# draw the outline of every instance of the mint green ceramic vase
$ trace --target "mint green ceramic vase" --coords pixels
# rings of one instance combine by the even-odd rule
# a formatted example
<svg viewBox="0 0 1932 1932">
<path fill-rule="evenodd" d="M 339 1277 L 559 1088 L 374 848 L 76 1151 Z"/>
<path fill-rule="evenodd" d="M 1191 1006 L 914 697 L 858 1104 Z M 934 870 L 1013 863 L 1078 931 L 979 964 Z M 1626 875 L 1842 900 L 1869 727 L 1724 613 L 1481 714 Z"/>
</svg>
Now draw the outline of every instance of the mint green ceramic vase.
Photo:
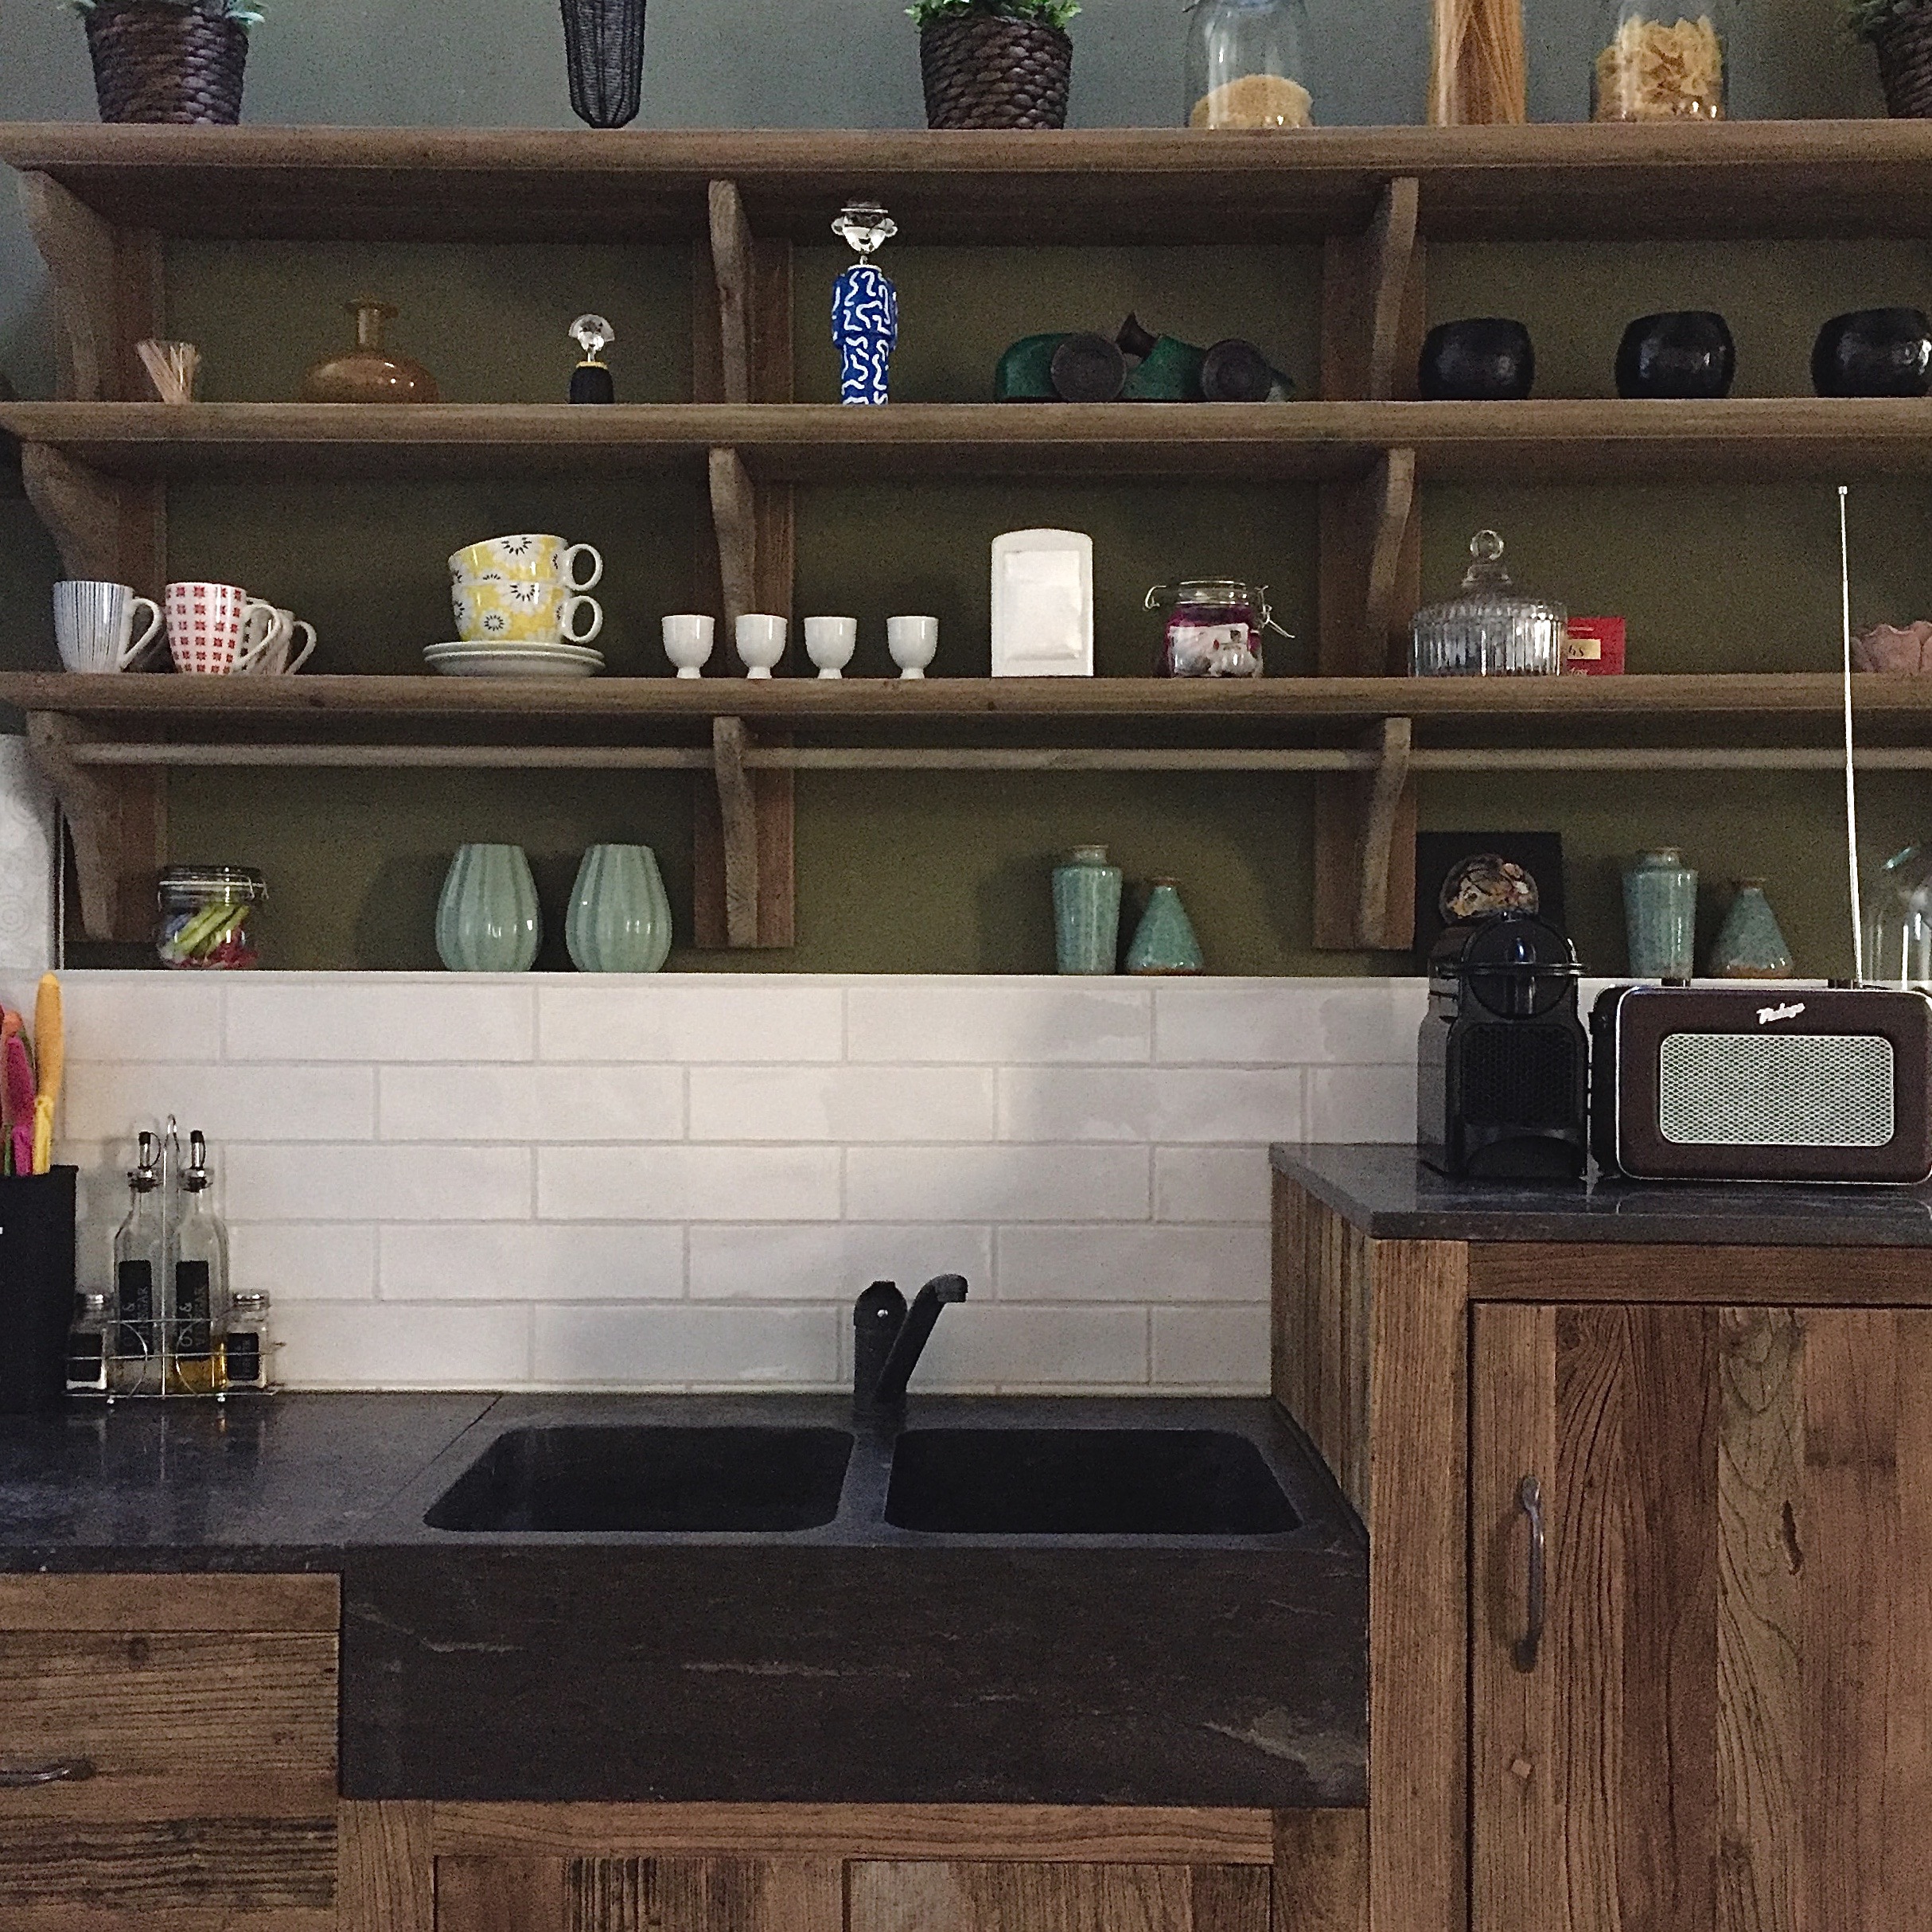
<svg viewBox="0 0 1932 1932">
<path fill-rule="evenodd" d="M 1763 890 L 1763 880 L 1747 878 L 1738 882 L 1738 889 L 1714 944 L 1708 964 L 1712 976 L 1743 980 L 1786 979 L 1794 975 L 1794 960 Z"/>
<path fill-rule="evenodd" d="M 438 905 L 435 933 L 438 954 L 449 971 L 468 972 L 507 972 L 529 971 L 537 955 L 541 933 L 539 910 L 533 878 L 524 850 L 516 845 L 473 843 L 460 847 L 446 874 Z"/>
<path fill-rule="evenodd" d="M 1111 975 L 1116 971 L 1122 883 L 1120 868 L 1108 863 L 1104 846 L 1078 846 L 1052 874 L 1052 894 L 1055 920 L 1057 969 L 1061 974 Z"/>
<path fill-rule="evenodd" d="M 652 973 L 663 967 L 673 940 L 670 907 L 653 851 L 646 846 L 612 843 L 593 846 L 583 855 L 567 917 L 566 942 L 571 959 L 580 970 L 594 972 Z"/>
<path fill-rule="evenodd" d="M 1198 975 L 1205 970 L 1204 958 L 1197 937 L 1172 879 L 1156 878 L 1128 950 L 1126 968 L 1130 975 Z"/>
</svg>

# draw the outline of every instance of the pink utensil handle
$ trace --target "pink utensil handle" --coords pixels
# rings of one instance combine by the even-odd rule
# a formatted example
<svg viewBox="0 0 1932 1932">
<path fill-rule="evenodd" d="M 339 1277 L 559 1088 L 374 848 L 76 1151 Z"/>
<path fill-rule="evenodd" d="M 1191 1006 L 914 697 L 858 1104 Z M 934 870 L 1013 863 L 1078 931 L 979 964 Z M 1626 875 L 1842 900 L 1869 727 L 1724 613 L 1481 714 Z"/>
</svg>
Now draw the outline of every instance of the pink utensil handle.
<svg viewBox="0 0 1932 1932">
<path fill-rule="evenodd" d="M 13 1171 L 16 1176 L 30 1175 L 33 1170 L 33 1132 L 30 1115 L 25 1121 L 17 1121 L 12 1134 Z"/>
</svg>

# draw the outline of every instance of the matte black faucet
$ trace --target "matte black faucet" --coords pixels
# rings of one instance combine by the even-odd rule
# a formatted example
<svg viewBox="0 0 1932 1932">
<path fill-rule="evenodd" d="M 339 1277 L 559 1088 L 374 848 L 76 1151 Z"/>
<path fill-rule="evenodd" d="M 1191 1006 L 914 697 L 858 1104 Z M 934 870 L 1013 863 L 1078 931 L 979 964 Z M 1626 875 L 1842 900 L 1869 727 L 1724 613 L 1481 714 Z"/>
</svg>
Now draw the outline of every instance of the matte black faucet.
<svg viewBox="0 0 1932 1932">
<path fill-rule="evenodd" d="M 854 1306 L 855 1351 L 854 1420 L 859 1426 L 896 1426 L 903 1420 L 908 1382 L 945 1304 L 965 1300 L 968 1283 L 958 1274 L 937 1276 L 921 1287 L 910 1308 L 894 1282 L 876 1281 L 858 1297 Z"/>
</svg>

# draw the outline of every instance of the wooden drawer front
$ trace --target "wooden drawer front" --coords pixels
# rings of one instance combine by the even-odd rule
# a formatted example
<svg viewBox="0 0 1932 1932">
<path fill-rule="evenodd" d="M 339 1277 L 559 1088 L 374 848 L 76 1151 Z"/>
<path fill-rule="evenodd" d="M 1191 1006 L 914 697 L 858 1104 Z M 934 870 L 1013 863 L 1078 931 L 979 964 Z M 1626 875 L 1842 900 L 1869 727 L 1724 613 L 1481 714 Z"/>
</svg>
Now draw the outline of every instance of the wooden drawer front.
<svg viewBox="0 0 1932 1932">
<path fill-rule="evenodd" d="M 855 1863 L 850 1871 L 849 1932 L 1270 1932 L 1270 1874 L 1265 1868 L 1165 1864 L 1075 1864 L 992 1861 L 876 1861 Z"/>
</svg>

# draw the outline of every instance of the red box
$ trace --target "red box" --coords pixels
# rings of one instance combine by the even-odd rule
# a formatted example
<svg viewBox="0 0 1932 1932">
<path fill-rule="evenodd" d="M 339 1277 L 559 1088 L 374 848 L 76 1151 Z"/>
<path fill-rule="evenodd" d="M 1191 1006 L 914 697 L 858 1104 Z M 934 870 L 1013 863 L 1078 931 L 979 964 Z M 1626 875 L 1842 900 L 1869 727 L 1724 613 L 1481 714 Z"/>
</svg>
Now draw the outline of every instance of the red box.
<svg viewBox="0 0 1932 1932">
<path fill-rule="evenodd" d="M 1571 617 L 1567 620 L 1565 660 L 1563 668 L 1565 674 L 1602 676 L 1623 673 L 1626 662 L 1626 621 L 1621 617 Z"/>
</svg>

